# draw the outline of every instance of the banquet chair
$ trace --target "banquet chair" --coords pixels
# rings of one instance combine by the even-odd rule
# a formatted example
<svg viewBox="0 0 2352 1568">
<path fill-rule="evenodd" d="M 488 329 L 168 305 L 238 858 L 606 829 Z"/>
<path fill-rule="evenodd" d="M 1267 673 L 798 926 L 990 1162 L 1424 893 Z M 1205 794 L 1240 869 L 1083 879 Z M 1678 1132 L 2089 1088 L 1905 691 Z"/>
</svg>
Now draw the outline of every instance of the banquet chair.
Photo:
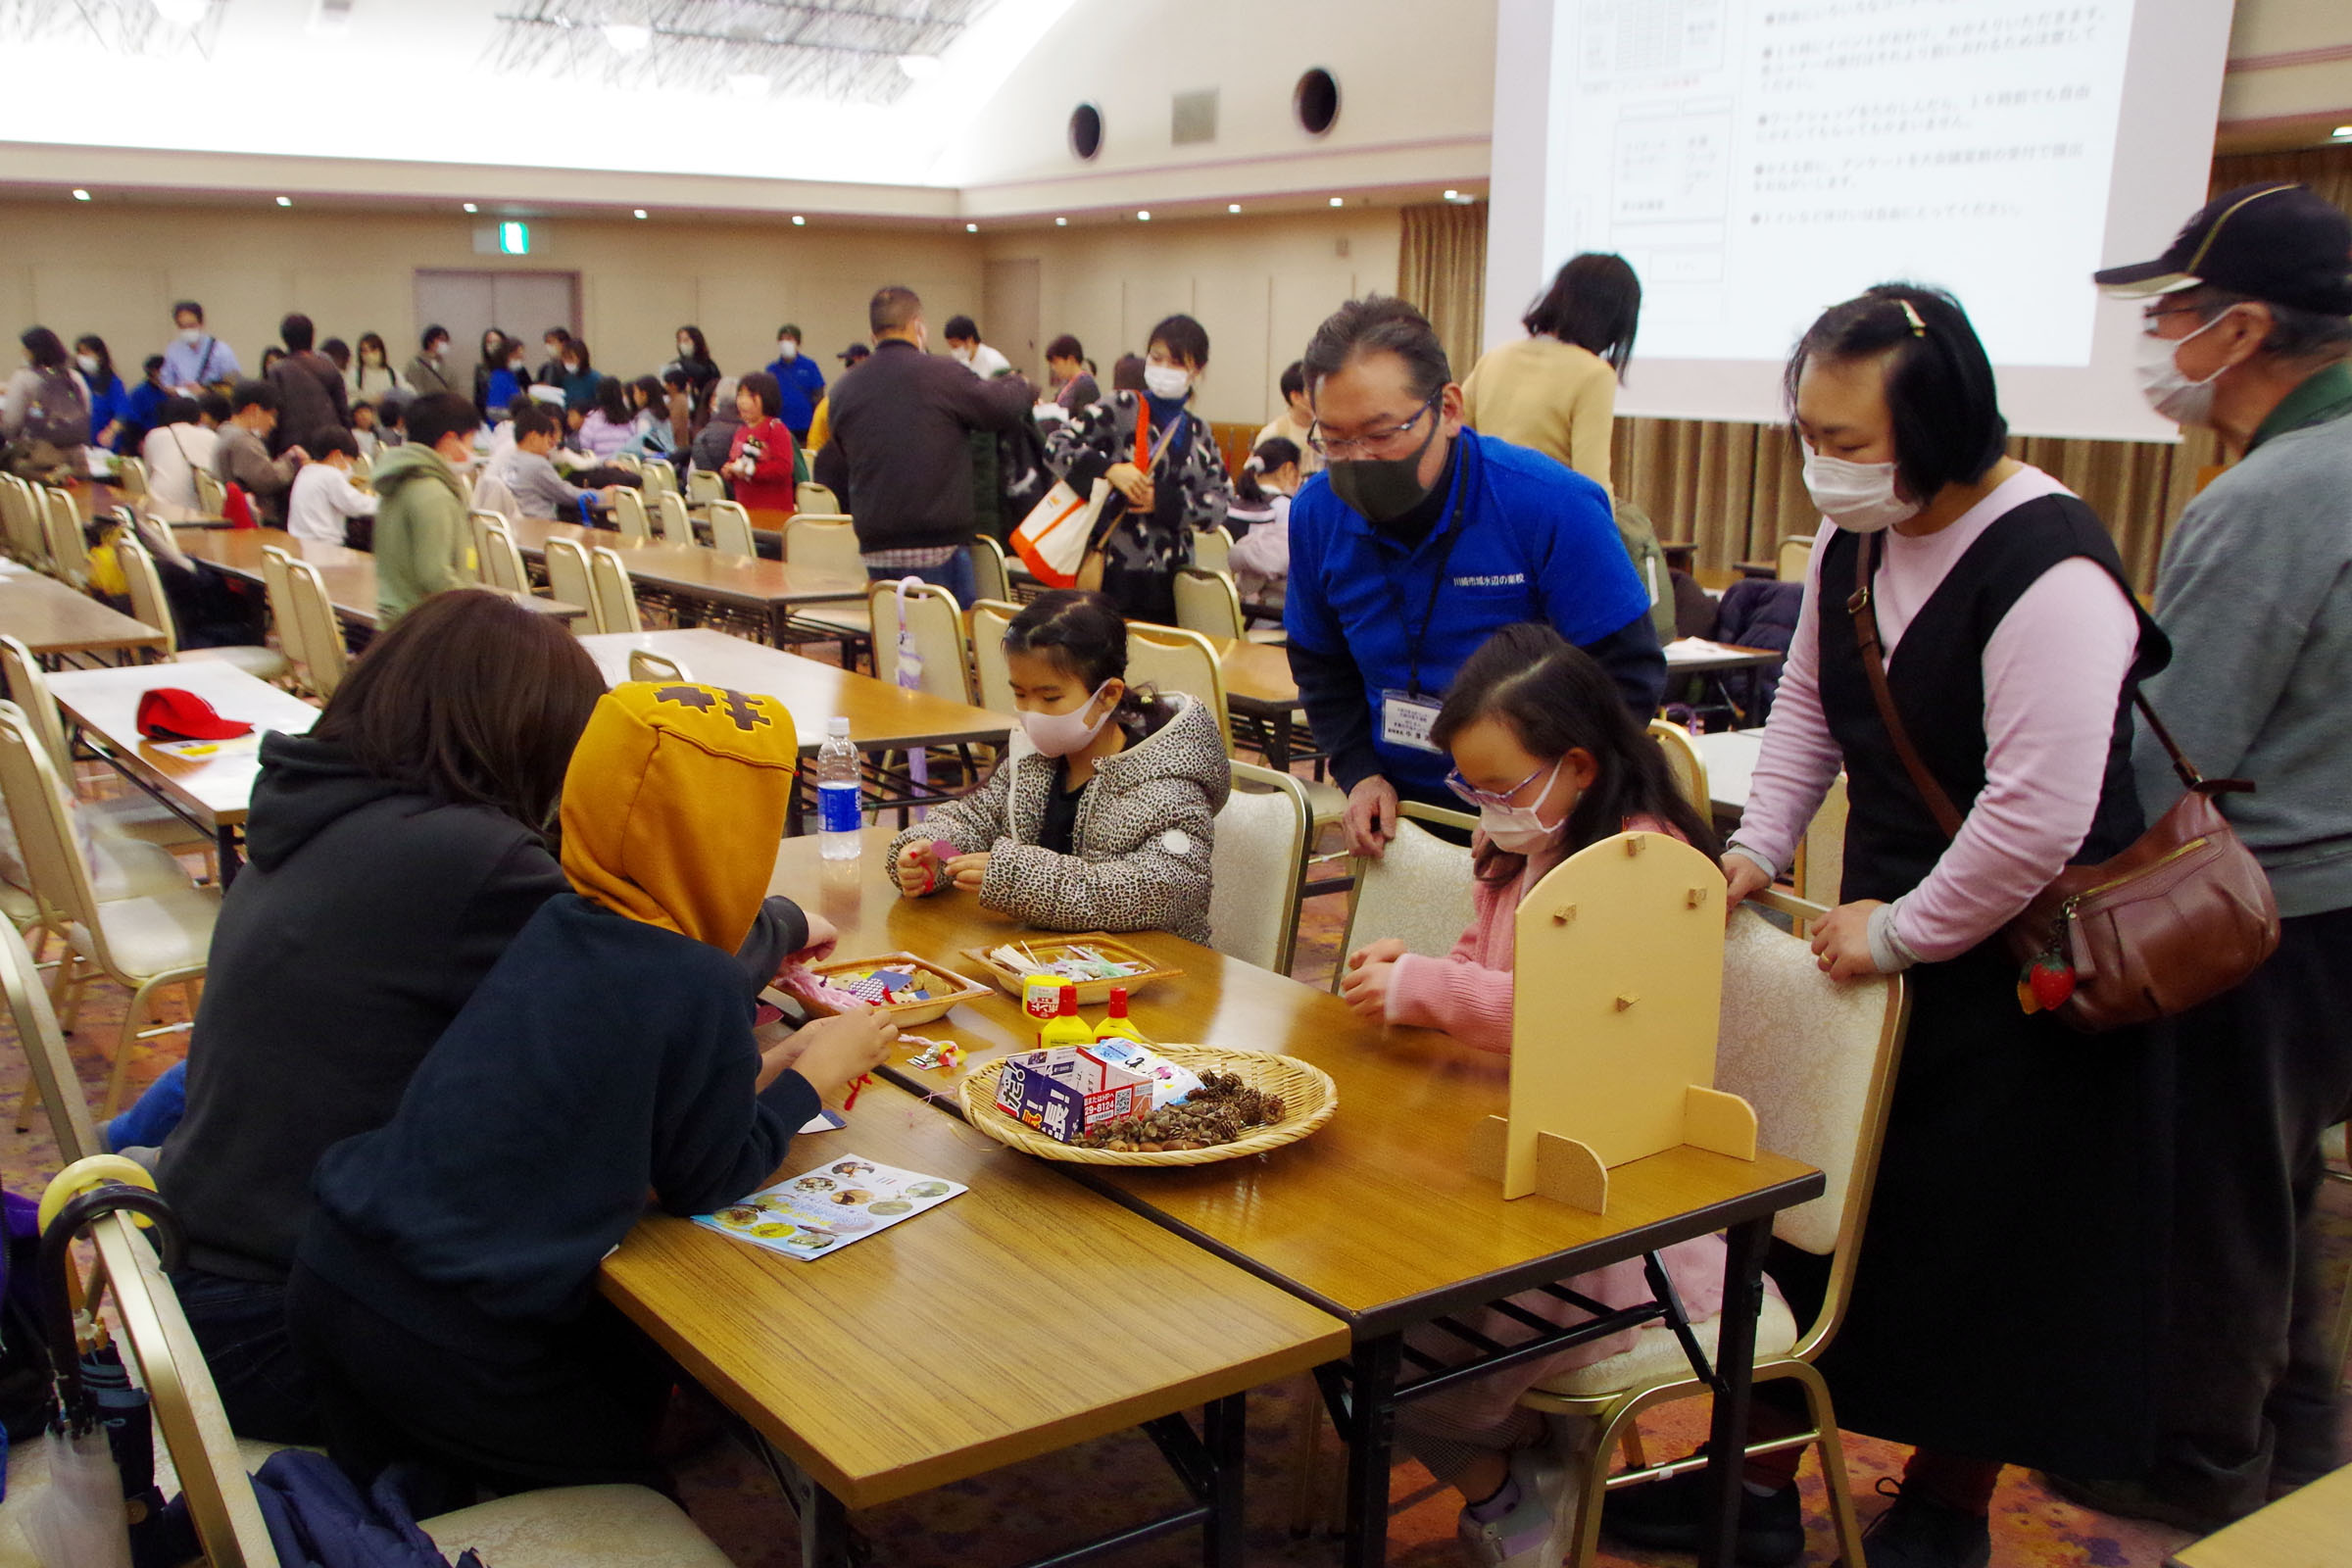
<svg viewBox="0 0 2352 1568">
<path fill-rule="evenodd" d="M 693 467 L 688 473 L 687 500 L 691 506 L 704 506 L 726 498 L 723 476 L 715 471 Z"/>
<path fill-rule="evenodd" d="M 919 690 L 948 701 L 969 705 L 973 699 L 960 608 L 951 592 L 934 584 L 918 583 L 906 589 L 904 611 L 921 664 Z M 885 685 L 899 684 L 899 583 L 879 580 L 868 586 L 866 608 L 874 633 L 874 673 Z"/>
<path fill-rule="evenodd" d="M 1222 671 L 1214 647 L 1197 631 L 1143 622 L 1130 622 L 1127 683 L 1132 687 L 1149 684 L 1161 693 L 1183 693 L 1212 706 L 1228 755 L 1232 750 L 1232 731 Z"/>
<path fill-rule="evenodd" d="M 1247 635 L 1237 588 L 1228 572 L 1190 565 L 1177 570 L 1173 583 L 1176 624 L 1208 637 L 1242 641 Z"/>
<path fill-rule="evenodd" d="M 340 623 L 318 569 L 306 562 L 289 560 L 286 564 L 289 594 L 300 632 L 307 664 L 308 683 L 321 700 L 331 698 L 345 671 L 349 656 Z"/>
<path fill-rule="evenodd" d="M 551 596 L 558 601 L 586 607 L 588 629 L 599 632 L 610 629 L 604 623 L 593 583 L 593 575 L 586 548 L 570 539 L 551 538 L 544 545 L 543 556 Z"/>
<path fill-rule="evenodd" d="M 0 984 L 18 1043 L 25 1057 L 33 1092 L 26 1098 L 48 1106 L 58 1154 L 67 1164 L 104 1149 L 76 1069 L 41 979 L 34 955 L 14 929 L 0 933 Z"/>
<path fill-rule="evenodd" d="M 709 514 L 712 548 L 721 554 L 756 560 L 758 553 L 751 518 L 746 508 L 734 501 L 721 500 L 710 503 Z"/>
<path fill-rule="evenodd" d="M 1787 537 L 1781 541 L 1776 557 L 1776 579 L 1785 582 L 1803 582 L 1809 565 L 1816 541 L 1809 534 Z"/>
<path fill-rule="evenodd" d="M 623 539 L 632 543 L 647 542 L 652 536 L 644 496 L 636 489 L 621 487 L 614 490 L 612 512 L 616 528 Z"/>
<path fill-rule="evenodd" d="M 694 677 L 682 662 L 664 654 L 650 649 L 638 648 L 630 650 L 627 664 L 628 679 L 632 681 L 661 681 L 674 683 L 693 683 Z"/>
<path fill-rule="evenodd" d="M 998 714 L 1012 714 L 1018 711 L 1012 694 L 1008 664 L 1003 644 L 1005 631 L 1023 608 L 1007 600 L 977 600 L 969 612 L 976 705 Z"/>
<path fill-rule="evenodd" d="M 226 502 L 226 485 L 209 469 L 198 467 L 192 470 L 193 483 L 199 509 L 208 518 L 224 516 Z"/>
<path fill-rule="evenodd" d="M 146 467 L 142 460 L 135 458 L 122 458 L 118 466 L 116 485 L 128 497 L 134 500 L 144 497 L 148 490 Z"/>
<path fill-rule="evenodd" d="M 1233 790 L 1216 816 L 1212 856 L 1209 946 L 1217 952 L 1287 976 L 1293 957 L 1312 817 L 1303 787 L 1294 775 L 1251 764 L 1233 762 Z"/>
<path fill-rule="evenodd" d="M 477 578 L 484 586 L 521 593 L 529 592 L 530 584 L 519 551 L 504 516 L 492 511 L 476 510 L 470 514 L 475 551 Z"/>
<path fill-rule="evenodd" d="M 1230 554 L 1234 542 L 1231 534 L 1220 524 L 1208 529 L 1196 531 L 1194 538 L 1193 565 L 1209 571 L 1230 571 Z"/>
<path fill-rule="evenodd" d="M 0 473 L 0 540 L 14 559 L 35 569 L 45 569 L 48 557 L 44 507 L 34 486 L 12 474 Z"/>
<path fill-rule="evenodd" d="M 310 660 L 302 634 L 301 617 L 297 614 L 287 568 L 294 557 L 279 546 L 265 546 L 262 551 L 265 597 L 270 619 L 277 635 L 280 647 L 294 666 L 295 683 L 302 689 L 316 691 L 309 678 Z"/>
<path fill-rule="evenodd" d="M 1013 597 L 1010 587 L 1009 564 L 1004 545 L 991 535 L 976 534 L 967 549 L 972 564 L 976 587 L 975 600 L 1010 601 Z"/>
<path fill-rule="evenodd" d="M 133 617 L 164 632 L 166 644 L 163 656 L 167 662 L 226 663 L 260 679 L 275 681 L 289 677 L 292 664 L 285 654 L 263 646 L 237 645 L 188 649 L 179 647 L 175 618 L 154 559 L 127 527 L 117 538 L 114 548 L 127 586 Z"/>
<path fill-rule="evenodd" d="M 1661 749 L 1671 777 L 1677 789 L 1704 821 L 1712 821 L 1712 806 L 1705 763 L 1687 729 L 1668 720 L 1652 718 L 1647 727 L 1649 736 Z"/>
<path fill-rule="evenodd" d="M 1474 917 L 1474 880 L 1470 847 L 1441 838 L 1420 824 L 1433 823 L 1467 832 L 1478 825 L 1475 816 L 1404 801 L 1396 829 L 1381 858 L 1357 857 L 1351 866 L 1353 889 L 1331 986 L 1336 995 L 1346 974 L 1345 956 L 1375 942 L 1391 938 L 1401 940 L 1410 953 L 1441 959 L 1450 953 Z"/>
<path fill-rule="evenodd" d="M 46 544 L 51 573 L 71 586 L 86 591 L 89 585 L 91 564 L 82 522 L 72 496 L 64 490 L 42 486 L 38 492 L 42 501 Z"/>
<path fill-rule="evenodd" d="M 643 629 L 633 584 L 619 554 L 611 548 L 599 546 L 590 553 L 595 621 L 606 632 L 636 632 Z"/>
<path fill-rule="evenodd" d="M 796 512 L 825 514 L 841 514 L 841 509 L 835 492 L 825 485 L 811 481 L 801 481 L 796 488 Z"/>
<path fill-rule="evenodd" d="M 686 500 L 673 490 L 665 490 L 658 496 L 655 511 L 655 519 L 660 543 L 691 547 L 698 543 Z"/>
<path fill-rule="evenodd" d="M 94 799 L 82 797 L 63 714 L 37 660 L 20 639 L 0 633 L 0 677 L 4 677 L 7 697 L 17 704 L 46 754 L 57 776 L 74 788 L 72 809 L 91 835 L 141 843 L 172 852 L 215 849 L 212 838 L 144 791 L 132 790 L 112 798 Z"/>
</svg>

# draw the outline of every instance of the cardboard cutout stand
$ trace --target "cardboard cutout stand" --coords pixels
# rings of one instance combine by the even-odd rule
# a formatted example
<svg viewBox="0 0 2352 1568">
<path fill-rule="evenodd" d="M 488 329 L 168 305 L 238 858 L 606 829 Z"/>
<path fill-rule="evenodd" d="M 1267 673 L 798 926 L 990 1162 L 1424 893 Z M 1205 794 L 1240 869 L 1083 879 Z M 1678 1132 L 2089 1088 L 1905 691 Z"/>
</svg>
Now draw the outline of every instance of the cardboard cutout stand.
<svg viewBox="0 0 2352 1568">
<path fill-rule="evenodd" d="M 1631 832 L 1596 843 L 1558 865 L 1528 894 L 1516 911 L 1513 1040 L 1509 1116 L 1488 1118 L 1473 1139 L 1472 1169 L 1501 1182 L 1506 1200 L 1538 1193 L 1596 1213 L 1606 1212 L 1609 1169 L 1685 1143 L 1739 1158 L 1755 1158 L 1756 1116 L 1744 1099 L 1713 1089 L 1724 959 L 1724 876 L 1714 861 L 1674 837 Z"/>
</svg>

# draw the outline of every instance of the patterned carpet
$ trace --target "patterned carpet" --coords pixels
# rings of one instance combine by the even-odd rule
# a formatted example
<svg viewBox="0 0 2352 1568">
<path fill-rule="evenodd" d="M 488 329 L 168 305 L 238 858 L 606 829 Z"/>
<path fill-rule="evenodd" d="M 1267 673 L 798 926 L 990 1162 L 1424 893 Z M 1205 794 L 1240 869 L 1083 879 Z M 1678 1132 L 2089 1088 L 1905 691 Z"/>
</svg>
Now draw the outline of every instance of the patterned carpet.
<svg viewBox="0 0 2352 1568">
<path fill-rule="evenodd" d="M 1015 1563 L 1129 1525 L 1180 1504 L 1183 1494 L 1147 1438 L 1128 1433 L 921 1495 L 854 1518 L 873 1548 L 871 1561 L 894 1568 L 976 1568 Z M 2186 1535 L 2088 1513 L 2050 1496 L 2029 1473 L 2010 1471 L 1995 1503 L 1993 1562 L 2003 1568 L 2158 1568 Z M 695 1517 L 741 1568 L 795 1568 L 799 1560 L 792 1515 L 758 1462 L 723 1441 L 704 1449 L 680 1466 L 685 1495 Z M 1268 1564 L 1336 1565 L 1339 1544 L 1321 1529 L 1294 1538 L 1296 1417 L 1307 1389 L 1302 1380 L 1253 1396 L 1250 1435 L 1250 1562 Z M 1457 1501 L 1408 1462 L 1393 1475 L 1391 1562 L 1404 1568 L 1442 1568 L 1459 1561 L 1452 1539 Z M 34 1196 L 59 1165 L 45 1116 L 35 1115 L 23 1135 L 0 1122 L 0 1177 L 11 1190 Z M 93 1104 L 104 1090 L 103 1043 L 112 1041 L 125 996 L 102 982 L 93 986 L 73 1050 Z M 1326 984 L 1345 913 L 1340 898 L 1314 900 L 1305 912 L 1295 974 L 1308 983 Z M 1872 1493 L 1878 1478 L 1899 1474 L 1904 1450 L 1871 1439 L 1848 1438 L 1849 1485 L 1868 1518 L 1885 1504 Z M 1691 1404 L 1655 1413 L 1643 1425 L 1651 1454 L 1680 1453 L 1696 1443 L 1704 1407 Z M 1835 1561 L 1820 1477 L 1809 1463 L 1801 1477 L 1809 1534 L 1808 1565 Z M 1198 1561 L 1197 1537 L 1184 1533 L 1116 1557 L 1135 1568 L 1173 1568 Z M 2327 1196 L 2332 1252 L 2339 1262 L 2352 1261 L 2352 1188 L 2332 1183 Z M 184 1033 L 140 1048 L 129 1073 L 131 1096 L 184 1051 Z M 0 1093 L 13 1107 L 26 1072 L 14 1046 L 0 1053 Z M 1326 1421 L 1321 1432 L 1323 1492 L 1334 1498 L 1344 1465 Z M 1602 1564 L 1667 1564 L 1675 1557 L 1603 1550 Z"/>
</svg>

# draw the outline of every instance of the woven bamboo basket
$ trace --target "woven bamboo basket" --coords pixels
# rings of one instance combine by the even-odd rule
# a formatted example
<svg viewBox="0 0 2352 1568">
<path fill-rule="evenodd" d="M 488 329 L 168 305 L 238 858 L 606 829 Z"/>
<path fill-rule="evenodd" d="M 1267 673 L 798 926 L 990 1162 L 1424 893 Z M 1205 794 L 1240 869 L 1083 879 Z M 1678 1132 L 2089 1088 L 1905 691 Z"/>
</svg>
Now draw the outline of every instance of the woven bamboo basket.
<svg viewBox="0 0 2352 1568">
<path fill-rule="evenodd" d="M 1321 1128 L 1337 1110 L 1337 1085 L 1317 1067 L 1292 1056 L 1204 1046 L 1155 1044 L 1151 1048 L 1164 1058 L 1198 1072 L 1215 1070 L 1239 1075 L 1250 1087 L 1283 1098 L 1287 1114 L 1280 1123 L 1249 1132 L 1234 1142 L 1200 1149 L 1150 1152 L 1098 1150 L 1061 1143 L 1002 1112 L 995 1103 L 1001 1059 L 973 1071 L 958 1087 L 966 1122 L 1011 1147 L 1047 1159 L 1116 1166 L 1166 1166 L 1206 1164 L 1261 1153 L 1303 1139 Z"/>
</svg>

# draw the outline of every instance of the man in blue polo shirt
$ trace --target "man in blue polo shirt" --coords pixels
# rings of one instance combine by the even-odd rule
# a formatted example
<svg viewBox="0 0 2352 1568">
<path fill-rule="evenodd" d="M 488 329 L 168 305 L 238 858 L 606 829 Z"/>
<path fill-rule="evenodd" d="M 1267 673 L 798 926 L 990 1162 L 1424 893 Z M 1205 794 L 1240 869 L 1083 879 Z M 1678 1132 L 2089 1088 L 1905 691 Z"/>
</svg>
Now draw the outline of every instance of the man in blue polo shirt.
<svg viewBox="0 0 2352 1568">
<path fill-rule="evenodd" d="M 1291 569 L 1285 616 L 1292 666 L 1313 733 L 1349 798 L 1346 823 L 1351 853 L 1378 857 L 1395 831 L 1399 798 L 1449 807 L 1448 759 L 1427 739 L 1440 703 L 1461 662 L 1501 626 L 1542 621 L 1602 662 L 1642 720 L 1654 713 L 1666 681 L 1663 655 L 1648 616 L 1649 602 L 1616 531 L 1610 500 L 1599 486 L 1545 457 L 1465 429 L 1446 354 L 1425 317 L 1402 299 L 1376 297 L 1349 302 L 1318 328 L 1303 361 L 1318 445 L 1329 466 L 1295 498 L 1290 519 Z"/>
<path fill-rule="evenodd" d="M 797 324 L 787 323 L 777 330 L 778 359 L 767 366 L 768 372 L 776 377 L 780 392 L 779 416 L 797 443 L 806 446 L 816 404 L 824 397 L 826 381 L 818 364 L 801 354 L 802 332 Z"/>
</svg>

